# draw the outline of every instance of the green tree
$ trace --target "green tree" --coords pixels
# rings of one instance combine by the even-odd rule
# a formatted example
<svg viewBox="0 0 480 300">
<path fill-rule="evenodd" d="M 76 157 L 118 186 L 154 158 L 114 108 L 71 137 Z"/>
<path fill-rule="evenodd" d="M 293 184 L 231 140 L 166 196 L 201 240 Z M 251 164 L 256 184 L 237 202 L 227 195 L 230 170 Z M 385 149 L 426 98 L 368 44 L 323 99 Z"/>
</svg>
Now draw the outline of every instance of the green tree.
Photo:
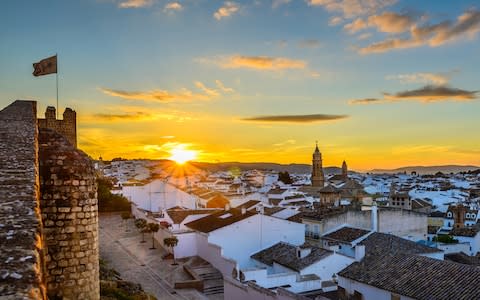
<svg viewBox="0 0 480 300">
<path fill-rule="evenodd" d="M 154 244 L 155 239 L 154 238 L 154 234 L 159 231 L 160 227 L 161 226 L 157 223 L 150 223 L 146 226 L 148 227 L 148 231 L 152 233 L 152 247 L 149 249 L 156 249 L 155 246 L 155 242 Z"/>
<path fill-rule="evenodd" d="M 285 184 L 292 184 L 293 182 L 288 171 L 284 171 L 286 172 L 279 172 L 278 176 L 278 180 L 281 181 Z"/>
<path fill-rule="evenodd" d="M 122 195 L 116 194 L 112 194 L 111 191 L 113 187 L 113 183 L 110 179 L 103 177 L 97 177 L 97 184 L 98 188 L 97 190 L 98 206 L 98 210 L 101 212 L 124 211 L 131 211 L 131 205 L 127 198 Z"/>
<path fill-rule="evenodd" d="M 178 244 L 178 238 L 175 236 L 171 236 L 173 237 L 168 237 L 163 240 L 165 246 L 170 247 L 172 250 L 173 260 L 173 264 L 176 265 L 175 257 L 174 252 L 174 246 L 175 248 Z"/>
<path fill-rule="evenodd" d="M 137 228 L 142 234 L 142 239 L 141 243 L 145 243 L 144 235 L 147 225 L 147 221 L 144 219 L 139 218 L 141 219 L 136 219 L 134 224 Z"/>
</svg>

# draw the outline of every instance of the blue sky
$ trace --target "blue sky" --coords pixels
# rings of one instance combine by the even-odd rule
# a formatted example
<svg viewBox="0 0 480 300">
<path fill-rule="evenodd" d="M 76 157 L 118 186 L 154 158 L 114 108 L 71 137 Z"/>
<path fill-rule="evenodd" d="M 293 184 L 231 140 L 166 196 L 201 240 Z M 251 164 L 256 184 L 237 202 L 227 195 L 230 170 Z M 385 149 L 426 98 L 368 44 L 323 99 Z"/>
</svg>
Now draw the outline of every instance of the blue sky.
<svg viewBox="0 0 480 300">
<path fill-rule="evenodd" d="M 32 63 L 58 52 L 60 91 L 60 110 L 69 105 L 78 112 L 79 146 L 92 156 L 163 158 L 179 147 L 196 151 L 201 161 L 249 161 L 308 162 L 316 139 L 319 143 L 327 165 L 338 165 L 345 158 L 353 168 L 362 169 L 399 166 L 407 164 L 479 164 L 480 145 L 475 139 L 479 126 L 478 88 L 480 9 L 475 1 L 286 0 L 272 1 L 133 0 L 27 1 L 6 1 L 0 13 L 0 100 L 3 107 L 15 99 L 36 99 L 39 103 L 39 116 L 47 105 L 55 105 L 55 76 L 32 77 Z"/>
</svg>

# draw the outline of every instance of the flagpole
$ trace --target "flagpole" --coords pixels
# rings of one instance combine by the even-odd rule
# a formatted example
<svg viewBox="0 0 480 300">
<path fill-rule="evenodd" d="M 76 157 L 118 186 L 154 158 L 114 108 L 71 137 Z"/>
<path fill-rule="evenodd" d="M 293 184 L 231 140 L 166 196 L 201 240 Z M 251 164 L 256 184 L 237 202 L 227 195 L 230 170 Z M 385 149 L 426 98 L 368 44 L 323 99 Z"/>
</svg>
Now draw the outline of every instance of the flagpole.
<svg viewBox="0 0 480 300">
<path fill-rule="evenodd" d="M 57 59 L 56 61 L 57 65 L 56 80 L 56 119 L 58 119 L 58 112 L 59 108 L 58 103 L 58 56 L 56 52 L 56 55 L 55 55 Z"/>
</svg>

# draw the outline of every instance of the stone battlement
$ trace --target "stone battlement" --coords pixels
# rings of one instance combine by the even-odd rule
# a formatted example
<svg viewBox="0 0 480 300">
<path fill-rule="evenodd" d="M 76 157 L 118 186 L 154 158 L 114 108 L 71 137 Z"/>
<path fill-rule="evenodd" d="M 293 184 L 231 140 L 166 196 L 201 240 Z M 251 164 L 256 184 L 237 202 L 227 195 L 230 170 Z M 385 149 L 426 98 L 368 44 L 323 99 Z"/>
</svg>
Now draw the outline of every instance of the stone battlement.
<svg viewBox="0 0 480 300">
<path fill-rule="evenodd" d="M 0 281 L 0 299 L 99 299 L 99 291 L 97 191 L 94 168 L 87 155 L 76 148 L 76 137 L 75 144 L 54 129 L 42 127 L 36 117 L 36 101 L 16 101 L 0 112 Z M 76 118 L 74 110 L 67 109 L 62 122 L 66 124 Z M 42 121 L 51 120 L 52 109 L 47 109 L 48 117 Z"/>
<path fill-rule="evenodd" d="M 38 127 L 51 129 L 62 135 L 76 148 L 77 146 L 76 120 L 76 112 L 70 108 L 66 108 L 63 114 L 63 120 L 56 120 L 56 107 L 49 106 L 46 110 L 45 115 L 45 119 L 38 119 Z"/>
</svg>

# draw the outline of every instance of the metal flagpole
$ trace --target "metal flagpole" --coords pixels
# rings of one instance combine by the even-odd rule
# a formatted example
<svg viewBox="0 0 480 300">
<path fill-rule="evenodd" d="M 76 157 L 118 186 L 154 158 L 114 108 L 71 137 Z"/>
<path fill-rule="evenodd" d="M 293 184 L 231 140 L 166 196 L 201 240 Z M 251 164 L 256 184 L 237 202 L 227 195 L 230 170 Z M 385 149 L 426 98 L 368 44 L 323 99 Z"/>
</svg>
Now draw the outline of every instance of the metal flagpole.
<svg viewBox="0 0 480 300">
<path fill-rule="evenodd" d="M 58 113 L 59 109 L 58 102 L 58 56 L 56 52 L 56 63 L 57 67 L 56 74 L 56 119 L 58 119 Z"/>
</svg>

